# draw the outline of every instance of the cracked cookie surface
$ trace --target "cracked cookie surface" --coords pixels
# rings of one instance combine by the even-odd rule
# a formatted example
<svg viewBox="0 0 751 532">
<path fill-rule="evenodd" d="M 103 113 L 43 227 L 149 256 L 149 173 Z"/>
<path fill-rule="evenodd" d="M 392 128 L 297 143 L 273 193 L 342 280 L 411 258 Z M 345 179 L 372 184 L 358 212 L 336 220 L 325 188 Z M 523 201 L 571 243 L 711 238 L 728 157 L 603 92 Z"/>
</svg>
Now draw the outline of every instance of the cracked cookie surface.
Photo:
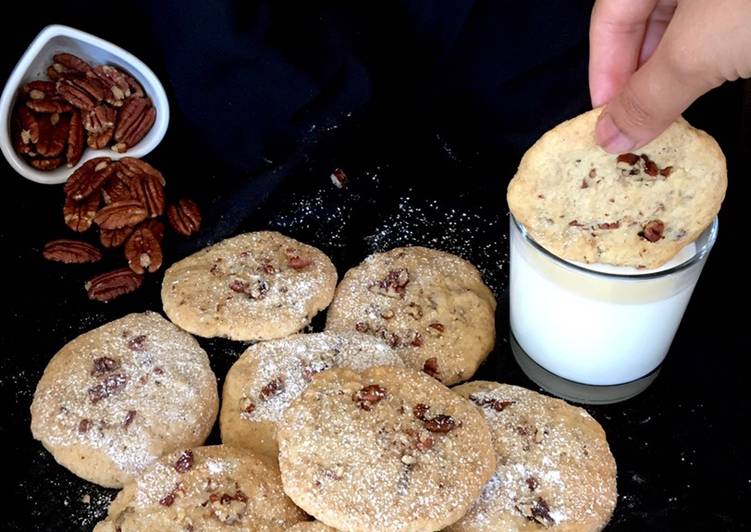
<svg viewBox="0 0 751 532">
<path fill-rule="evenodd" d="M 547 529 L 556 531 L 579 532 L 601 530 L 608 522 L 616 504 L 616 465 L 607 443 L 603 429 L 585 410 L 569 405 L 563 401 L 516 386 L 484 381 L 475 381 L 457 386 L 454 391 L 476 404 L 482 411 L 490 427 L 497 458 L 497 469 L 474 505 L 464 517 L 448 529 L 453 532 L 511 530 L 529 532 Z"/>
<path fill-rule="evenodd" d="M 495 297 L 484 283 L 478 270 L 468 262 L 452 254 L 423 247 L 404 247 L 372 255 L 346 273 L 339 286 L 327 314 L 326 329 L 357 331 L 380 337 L 395 350 L 410 367 L 422 370 L 447 385 L 469 379 L 492 349 L 495 341 Z"/>
<path fill-rule="evenodd" d="M 388 530 L 436 530 L 455 522 L 468 510 L 495 469 L 495 456 L 488 427 L 481 413 L 474 405 L 423 373 L 409 368 L 377 367 L 357 373 L 347 369 L 333 369 L 317 374 L 304 392 L 283 414 L 278 431 L 280 451 L 279 460 L 285 492 L 304 510 L 326 524 L 339 529 L 357 531 Z"/>
<path fill-rule="evenodd" d="M 283 492 L 278 471 L 274 465 L 246 451 L 223 445 L 181 450 L 166 455 L 120 492 L 110 506 L 107 518 L 95 527 L 95 532 L 129 532 L 153 530 L 198 530 L 208 532 L 229 530 L 251 532 L 280 532 L 307 518 Z"/>
<path fill-rule="evenodd" d="M 206 353 L 192 337 L 153 311 L 125 316 L 79 336 L 64 346 L 50 361 L 37 386 L 31 408 L 31 427 L 34 438 L 40 440 L 58 462 L 80 477 L 105 487 L 120 487 L 166 453 L 178 448 L 202 445 L 213 425 L 218 411 L 217 383 Z"/>
<path fill-rule="evenodd" d="M 220 421 L 222 439 L 224 443 L 246 448 L 276 460 L 278 453 L 276 426 L 284 411 L 305 389 L 315 374 L 331 368 L 344 367 L 357 371 L 381 365 L 404 366 L 399 356 L 379 339 L 356 332 L 324 332 L 294 335 L 286 338 L 262 342 L 249 347 L 231 367 L 224 383 Z"/>
<path fill-rule="evenodd" d="M 336 269 L 327 256 L 317 249 L 275 232 L 264 231 L 243 234 L 220 242 L 196 253 L 172 265 L 165 273 L 161 294 L 165 312 L 172 321 L 185 330 L 203 337 L 222 337 L 244 341 L 266 340 L 283 337 L 297 332 L 310 323 L 313 316 L 329 304 L 333 296 L 337 278 Z"/>
</svg>

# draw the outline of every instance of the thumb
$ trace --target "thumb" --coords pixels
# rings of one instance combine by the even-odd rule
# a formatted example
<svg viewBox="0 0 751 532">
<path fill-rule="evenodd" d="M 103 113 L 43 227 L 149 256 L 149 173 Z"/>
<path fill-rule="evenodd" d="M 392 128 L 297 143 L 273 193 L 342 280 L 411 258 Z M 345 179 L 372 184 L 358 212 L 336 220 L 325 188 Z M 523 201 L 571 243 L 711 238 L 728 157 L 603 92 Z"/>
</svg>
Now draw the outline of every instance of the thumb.
<svg viewBox="0 0 751 532">
<path fill-rule="evenodd" d="M 633 74 L 626 84 L 601 113 L 595 129 L 595 141 L 610 153 L 621 153 L 631 151 L 644 145 L 659 135 L 697 98 L 721 82 L 717 79 L 707 79 L 707 73 L 688 70 L 680 67 L 669 55 L 665 46 L 659 46 L 649 60 Z"/>
</svg>

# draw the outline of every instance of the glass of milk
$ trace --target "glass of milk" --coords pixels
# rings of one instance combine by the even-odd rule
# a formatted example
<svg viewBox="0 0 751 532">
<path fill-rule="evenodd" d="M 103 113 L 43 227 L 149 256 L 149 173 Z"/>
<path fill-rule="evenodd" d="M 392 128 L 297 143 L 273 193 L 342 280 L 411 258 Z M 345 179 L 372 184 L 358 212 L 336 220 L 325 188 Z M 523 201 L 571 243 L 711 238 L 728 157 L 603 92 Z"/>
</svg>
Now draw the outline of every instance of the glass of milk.
<svg viewBox="0 0 751 532">
<path fill-rule="evenodd" d="M 537 243 L 514 217 L 510 214 L 510 305 L 511 345 L 515 358 L 527 376 L 549 392 L 573 401 L 585 403 L 612 403 L 630 398 L 647 388 L 657 376 L 718 232 L 718 222 L 716 218 L 696 241 L 688 245 L 669 262 L 656 270 L 571 262 L 557 257 Z"/>
</svg>

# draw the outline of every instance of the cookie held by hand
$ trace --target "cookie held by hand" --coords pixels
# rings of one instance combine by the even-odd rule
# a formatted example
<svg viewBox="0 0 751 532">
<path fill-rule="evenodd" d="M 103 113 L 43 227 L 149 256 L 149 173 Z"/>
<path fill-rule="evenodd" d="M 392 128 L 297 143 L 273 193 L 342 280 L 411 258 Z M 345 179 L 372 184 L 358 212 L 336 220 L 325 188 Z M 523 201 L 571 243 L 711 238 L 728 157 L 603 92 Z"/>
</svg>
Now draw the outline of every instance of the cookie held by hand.
<svg viewBox="0 0 751 532">
<path fill-rule="evenodd" d="M 563 123 L 543 135 L 525 154 L 506 192 L 509 207 L 514 216 L 537 242 L 554 254 L 566 260 L 643 268 L 655 268 L 667 262 L 684 247 L 698 238 L 718 213 L 727 187 L 727 173 L 724 155 L 715 140 L 706 133 L 692 127 L 683 118 L 674 123 L 656 139 L 633 153 L 609 154 L 595 144 L 594 128 L 601 109 L 595 109 Z"/>
</svg>

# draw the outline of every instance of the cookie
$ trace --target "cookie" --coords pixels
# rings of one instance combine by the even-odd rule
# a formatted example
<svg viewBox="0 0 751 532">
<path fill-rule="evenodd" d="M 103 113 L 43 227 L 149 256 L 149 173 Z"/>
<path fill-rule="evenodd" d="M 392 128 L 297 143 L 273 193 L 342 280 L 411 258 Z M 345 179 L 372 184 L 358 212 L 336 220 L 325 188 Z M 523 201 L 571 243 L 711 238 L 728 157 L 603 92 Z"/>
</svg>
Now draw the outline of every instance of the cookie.
<svg viewBox="0 0 751 532">
<path fill-rule="evenodd" d="M 571 532 L 601 530 L 608 522 L 616 504 L 616 465 L 607 443 L 603 429 L 585 410 L 520 387 L 483 381 L 476 381 L 457 386 L 454 391 L 474 402 L 483 412 L 492 432 L 498 467 L 471 510 L 449 530 L 456 532 L 509 530 L 526 531 L 550 530 Z"/>
<path fill-rule="evenodd" d="M 95 532 L 172 531 L 194 530 L 207 532 L 228 530 L 243 531 L 280 532 L 307 518 L 283 492 L 278 470 L 269 462 L 246 451 L 223 445 L 217 445 L 177 451 L 165 456 L 122 490 L 110 505 L 107 518 L 95 527 Z"/>
<path fill-rule="evenodd" d="M 279 462 L 285 491 L 298 506 L 327 525 L 346 531 L 399 530 L 437 530 L 458 520 L 470 507 L 495 469 L 495 455 L 489 429 L 480 411 L 471 403 L 426 374 L 410 368 L 376 367 L 357 373 L 347 369 L 333 369 L 317 374 L 304 392 L 286 410 L 278 426 Z"/>
<path fill-rule="evenodd" d="M 401 359 L 379 339 L 355 332 L 325 332 L 312 334 L 299 334 L 287 338 L 258 343 L 248 348 L 230 369 L 225 380 L 220 418 L 221 433 L 223 443 L 245 447 L 276 460 L 278 453 L 276 434 L 276 424 L 287 406 L 300 395 L 316 373 L 330 368 L 345 367 L 356 371 L 382 365 L 403 366 Z"/>
<path fill-rule="evenodd" d="M 321 251 L 275 232 L 264 231 L 244 234 L 225 240 L 192 255 L 172 265 L 165 273 L 161 292 L 164 309 L 170 319 L 185 330 L 203 337 L 223 337 L 242 341 L 265 340 L 283 337 L 297 332 L 309 323 L 314 315 L 328 306 L 333 296 L 337 278 L 336 268 Z"/>
<path fill-rule="evenodd" d="M 449 253 L 421 247 L 404 247 L 372 255 L 359 265 L 346 273 L 339 286 L 327 315 L 326 330 L 355 330 L 380 337 L 393 347 L 405 362 L 413 368 L 423 370 L 446 384 L 453 384 L 470 378 L 495 344 L 495 298 L 483 282 L 479 271 L 468 262 Z"/>
<path fill-rule="evenodd" d="M 517 172 L 508 187 L 507 200 L 511 212 L 537 242 L 554 254 L 567 260 L 589 263 L 604 263 L 622 266 L 653 268 L 665 263 L 705 230 L 719 211 L 727 186 L 727 173 L 724 155 L 715 140 L 704 132 L 693 128 L 683 119 L 674 123 L 659 137 L 633 153 L 609 154 L 596 145 L 593 131 L 601 109 L 595 109 L 561 124 L 542 136 L 524 155 Z"/>
<path fill-rule="evenodd" d="M 316 521 L 306 521 L 294 525 L 287 530 L 287 532 L 336 532 L 336 529 L 330 527 L 320 522 Z"/>
<path fill-rule="evenodd" d="M 125 316 L 81 335 L 64 346 L 50 361 L 36 389 L 31 408 L 31 428 L 34 438 L 41 441 L 59 463 L 80 477 L 106 487 L 119 487 L 136 476 L 166 452 L 202 444 L 213 426 L 218 410 L 217 384 L 206 354 L 194 338 L 153 311 Z"/>
</svg>

